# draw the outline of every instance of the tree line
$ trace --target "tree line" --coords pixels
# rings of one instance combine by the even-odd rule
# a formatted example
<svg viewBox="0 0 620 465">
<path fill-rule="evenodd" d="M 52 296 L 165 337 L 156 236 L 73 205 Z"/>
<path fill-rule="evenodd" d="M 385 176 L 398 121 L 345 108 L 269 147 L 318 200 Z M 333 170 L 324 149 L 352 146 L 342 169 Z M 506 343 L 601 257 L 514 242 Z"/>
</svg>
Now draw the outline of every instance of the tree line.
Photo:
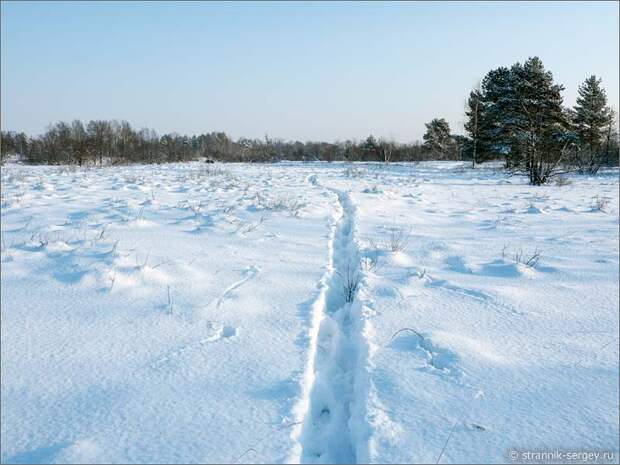
<svg viewBox="0 0 620 465">
<path fill-rule="evenodd" d="M 363 141 L 317 142 L 284 141 L 280 139 L 232 139 L 222 131 L 190 136 L 173 133 L 161 135 L 148 128 L 136 130 L 126 121 L 93 120 L 85 124 L 78 120 L 51 124 L 43 135 L 33 137 L 21 132 L 2 132 L 0 150 L 3 160 L 6 155 L 18 154 L 24 162 L 35 164 L 100 164 L 176 162 L 203 159 L 226 162 L 271 162 L 280 160 L 375 161 L 470 160 L 473 166 L 488 160 L 503 160 L 508 169 L 526 174 L 532 184 L 541 184 L 564 172 L 596 173 L 602 165 L 618 165 L 618 134 L 614 112 L 607 104 L 607 96 L 599 78 L 591 76 L 579 87 L 576 105 L 572 108 L 563 107 L 562 86 L 554 82 L 552 73 L 546 70 L 538 56 L 523 62 L 489 71 L 478 86 L 470 92 L 465 109 L 465 136 L 452 134 L 448 122 L 442 118 L 436 118 L 427 123 L 423 141 L 405 144 L 370 136 Z"/>
<path fill-rule="evenodd" d="M 349 140 L 337 143 L 288 141 L 266 137 L 262 139 L 241 138 L 235 141 L 222 131 L 190 136 L 175 133 L 160 135 L 150 129 L 134 130 L 128 121 L 102 120 L 91 121 L 86 124 L 76 120 L 71 123 L 59 122 L 51 125 L 43 135 L 36 137 L 29 136 L 22 132 L 2 132 L 1 152 L 3 157 L 10 155 L 19 155 L 24 162 L 32 164 L 104 164 L 177 162 L 204 159 L 223 162 L 272 162 L 282 160 L 307 161 L 418 161 L 431 159 L 435 156 L 420 143 L 403 144 L 376 138 L 372 135 L 360 142 Z"/>
</svg>

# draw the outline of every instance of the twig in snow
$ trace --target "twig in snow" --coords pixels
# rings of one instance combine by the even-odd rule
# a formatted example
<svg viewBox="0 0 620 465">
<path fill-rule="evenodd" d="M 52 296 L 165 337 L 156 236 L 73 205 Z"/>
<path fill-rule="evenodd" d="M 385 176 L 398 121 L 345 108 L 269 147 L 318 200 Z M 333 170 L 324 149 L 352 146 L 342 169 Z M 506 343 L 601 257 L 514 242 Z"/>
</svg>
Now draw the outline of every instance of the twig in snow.
<svg viewBox="0 0 620 465">
<path fill-rule="evenodd" d="M 112 254 L 116 253 L 118 244 L 120 239 L 117 239 L 114 244 L 110 252 L 108 253 Z"/>
<path fill-rule="evenodd" d="M 364 271 L 371 272 L 378 270 L 379 261 L 379 257 L 365 257 L 361 259 L 361 267 Z"/>
<path fill-rule="evenodd" d="M 116 269 L 113 269 L 113 273 L 111 279 L 110 290 L 111 292 L 113 288 L 115 283 L 116 277 Z"/>
<path fill-rule="evenodd" d="M 257 223 L 249 223 L 245 228 L 242 234 L 246 234 L 255 230 L 263 224 L 267 216 L 263 215 L 262 214 Z"/>
<path fill-rule="evenodd" d="M 255 452 L 253 453 L 258 454 L 258 451 L 252 447 L 250 447 L 240 455 L 234 460 L 229 463 L 235 464 L 238 463 L 240 459 L 250 452 Z M 281 429 L 289 428 L 293 426 L 302 424 L 302 421 L 297 421 L 299 422 L 294 422 L 282 425 L 278 430 L 283 430 Z M 258 447 L 258 445 L 262 443 L 265 440 L 273 436 L 274 435 L 267 435 L 262 438 L 255 446 Z"/>
<path fill-rule="evenodd" d="M 141 265 L 138 261 L 138 256 L 136 252 L 136 264 L 138 268 L 144 268 L 147 266 L 151 251 L 151 248 L 149 248 L 149 251 L 148 251 L 142 264 Z"/>
<path fill-rule="evenodd" d="M 401 252 L 405 251 L 408 247 L 410 239 L 411 233 L 411 228 L 407 229 L 403 227 L 393 228 L 390 233 L 390 237 L 388 239 L 385 244 L 386 249 L 387 249 L 394 253 Z"/>
<path fill-rule="evenodd" d="M 171 298 L 170 291 L 170 287 L 171 286 L 167 285 L 167 295 L 168 301 L 169 315 L 171 315 L 173 314 L 173 310 Z"/>
<path fill-rule="evenodd" d="M 177 258 L 169 259 L 170 260 L 165 260 L 157 264 L 152 266 L 151 269 L 154 269 L 166 264 L 176 261 L 180 258 L 178 256 Z"/>
<path fill-rule="evenodd" d="M 540 259 L 541 255 L 541 251 L 537 248 L 535 250 L 529 258 L 524 258 L 522 249 L 515 253 L 514 257 L 514 261 L 522 264 L 529 268 L 534 268 L 537 264 Z"/>
<path fill-rule="evenodd" d="M 425 340 L 424 336 L 422 334 L 415 330 L 411 328 L 406 327 L 399 330 L 394 333 L 388 342 L 388 343 L 393 341 L 400 333 L 407 332 L 407 331 L 413 333 L 419 337 L 423 340 Z"/>
<path fill-rule="evenodd" d="M 609 203 L 609 200 L 605 197 L 597 195 L 592 198 L 592 209 L 596 211 L 606 212 L 607 207 Z"/>
<path fill-rule="evenodd" d="M 255 452 L 253 453 L 258 454 L 258 452 L 253 448 L 249 448 L 233 461 L 231 462 L 234 464 L 238 463 L 239 460 L 243 457 L 250 452 Z"/>
<path fill-rule="evenodd" d="M 347 266 L 347 270 L 345 274 L 340 273 L 343 279 L 343 292 L 346 302 L 353 302 L 355 295 L 360 283 L 360 276 L 356 269 L 352 270 L 350 266 Z"/>
<path fill-rule="evenodd" d="M 463 410 L 463 412 L 459 419 L 453 423 L 452 427 L 444 445 L 437 459 L 436 464 L 440 464 L 439 463 L 443 455 L 454 432 L 456 425 L 462 422 L 467 413 L 470 411 L 473 405 L 473 401 L 480 398 L 484 397 L 484 392 L 480 389 L 471 400 L 467 408 Z"/>
</svg>

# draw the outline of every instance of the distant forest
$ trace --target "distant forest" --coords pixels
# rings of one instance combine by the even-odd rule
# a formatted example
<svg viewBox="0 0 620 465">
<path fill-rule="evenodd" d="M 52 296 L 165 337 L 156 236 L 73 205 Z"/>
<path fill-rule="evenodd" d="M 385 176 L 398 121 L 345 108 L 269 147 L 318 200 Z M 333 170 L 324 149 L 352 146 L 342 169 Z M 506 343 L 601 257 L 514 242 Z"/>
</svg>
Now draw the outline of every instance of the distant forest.
<svg viewBox="0 0 620 465">
<path fill-rule="evenodd" d="M 325 142 L 307 142 L 241 138 L 235 141 L 221 131 L 189 136 L 175 133 L 160 135 L 150 128 L 136 130 L 126 121 L 93 120 L 85 124 L 79 120 L 52 124 L 43 135 L 30 136 L 22 132 L 1 132 L 0 152 L 3 162 L 8 155 L 18 156 L 23 162 L 33 164 L 105 164 L 177 162 L 204 159 L 223 162 L 272 162 L 281 160 L 324 161 L 377 161 L 468 160 L 474 165 L 490 160 L 504 160 L 505 168 L 526 174 L 532 184 L 543 184 L 553 177 L 567 172 L 596 173 L 601 166 L 617 166 L 619 161 L 617 117 L 607 103 L 606 93 L 599 78 L 591 76 L 579 87 L 576 105 L 572 108 L 564 107 L 562 95 L 564 86 L 554 83 L 552 72 L 546 70 L 538 56 L 523 62 L 489 71 L 477 87 L 470 92 L 465 109 L 465 135 L 452 134 L 448 122 L 440 117 L 427 123 L 423 141 L 405 144 L 370 136 L 363 141 Z"/>
</svg>

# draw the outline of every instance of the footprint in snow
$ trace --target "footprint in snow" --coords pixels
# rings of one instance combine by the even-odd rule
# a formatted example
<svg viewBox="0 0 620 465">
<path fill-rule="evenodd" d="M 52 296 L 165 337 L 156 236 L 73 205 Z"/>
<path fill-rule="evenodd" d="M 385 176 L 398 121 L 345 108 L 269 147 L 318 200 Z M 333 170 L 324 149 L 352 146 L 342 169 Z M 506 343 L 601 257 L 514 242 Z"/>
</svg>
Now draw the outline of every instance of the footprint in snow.
<svg viewBox="0 0 620 465">
<path fill-rule="evenodd" d="M 394 335 L 388 346 L 393 349 L 405 352 L 410 352 L 415 354 L 422 359 L 424 363 L 418 370 L 423 371 L 442 376 L 446 376 L 454 380 L 459 381 L 463 374 L 462 370 L 457 366 L 458 358 L 456 354 L 449 350 L 438 346 L 433 343 L 429 337 L 412 330 L 405 328 Z"/>
</svg>

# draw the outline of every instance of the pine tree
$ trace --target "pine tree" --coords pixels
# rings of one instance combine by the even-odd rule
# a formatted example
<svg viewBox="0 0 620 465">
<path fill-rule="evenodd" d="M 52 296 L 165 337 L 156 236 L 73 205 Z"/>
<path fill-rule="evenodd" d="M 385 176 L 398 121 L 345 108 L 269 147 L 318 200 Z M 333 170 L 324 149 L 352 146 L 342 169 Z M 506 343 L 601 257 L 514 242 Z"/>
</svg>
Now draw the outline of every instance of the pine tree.
<svg viewBox="0 0 620 465">
<path fill-rule="evenodd" d="M 482 81 L 481 102 L 477 156 L 480 160 L 485 159 L 504 158 L 508 167 L 512 166 L 518 157 L 518 148 L 514 143 L 515 138 L 511 124 L 514 113 L 515 95 L 514 77 L 509 68 L 501 67 L 489 72 Z"/>
<path fill-rule="evenodd" d="M 611 109 L 607 106 L 607 99 L 605 91 L 601 85 L 601 80 L 593 74 L 578 88 L 577 104 L 574 108 L 574 124 L 579 143 L 579 151 L 576 158 L 577 164 L 581 172 L 597 173 L 606 154 L 605 150 L 608 130 L 612 117 Z"/>
<path fill-rule="evenodd" d="M 436 118 L 425 124 L 427 130 L 423 137 L 424 141 L 424 147 L 430 152 L 433 157 L 442 158 L 448 158 L 454 153 L 454 142 L 450 134 L 450 129 L 449 124 L 444 118 L 438 119 Z"/>
<path fill-rule="evenodd" d="M 379 145 L 377 141 L 373 135 L 369 135 L 363 144 L 362 149 L 364 156 L 364 161 L 373 161 L 378 159 L 379 149 Z"/>
<path fill-rule="evenodd" d="M 537 185 L 543 184 L 558 173 L 558 168 L 566 153 L 565 149 L 569 143 L 566 132 L 567 124 L 561 93 L 563 86 L 554 83 L 552 73 L 545 70 L 541 60 L 537 56 L 529 59 L 522 65 L 518 63 L 512 66 L 510 70 L 514 87 L 509 104 L 512 113 L 508 125 L 514 138 L 513 146 L 518 148 L 519 159 L 517 164 L 529 177 L 531 183 Z"/>
<path fill-rule="evenodd" d="M 609 166 L 618 166 L 620 159 L 619 138 L 617 121 L 616 116 L 616 112 L 611 108 L 607 129 L 605 130 L 604 155 L 602 163 Z"/>
<path fill-rule="evenodd" d="M 467 151 L 474 159 L 474 163 L 487 159 L 504 157 L 507 167 L 523 171 L 527 174 L 532 184 L 542 184 L 557 174 L 572 143 L 571 134 L 567 131 L 569 119 L 565 110 L 562 106 L 562 86 L 554 83 L 552 73 L 545 70 L 542 61 L 537 57 L 532 57 L 522 64 L 518 62 L 510 68 L 501 67 L 491 71 L 484 77 L 480 91 L 471 91 L 467 107 L 465 128 L 469 136 Z"/>
<path fill-rule="evenodd" d="M 465 142 L 465 152 L 472 158 L 472 168 L 481 161 L 480 152 L 484 152 L 482 145 L 481 136 L 483 119 L 483 112 L 484 104 L 482 100 L 482 93 L 480 89 L 476 89 L 471 91 L 467 102 L 467 106 L 465 114 L 467 119 L 464 125 L 464 128 L 469 137 Z"/>
</svg>

